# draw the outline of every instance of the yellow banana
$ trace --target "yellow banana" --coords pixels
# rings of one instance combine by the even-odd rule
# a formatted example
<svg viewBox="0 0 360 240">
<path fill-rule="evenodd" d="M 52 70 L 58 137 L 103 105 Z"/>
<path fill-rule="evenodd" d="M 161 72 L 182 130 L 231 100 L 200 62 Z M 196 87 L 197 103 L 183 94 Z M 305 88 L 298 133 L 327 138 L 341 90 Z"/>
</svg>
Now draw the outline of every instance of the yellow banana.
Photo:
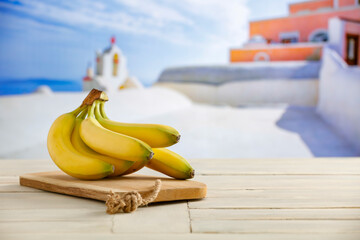
<svg viewBox="0 0 360 240">
<path fill-rule="evenodd" d="M 139 139 L 145 142 L 154 148 L 158 148 L 167 147 L 172 145 L 176 143 L 180 140 L 180 136 L 179 132 L 175 129 L 169 126 L 157 124 L 146 124 L 126 123 L 118 122 L 110 120 L 107 117 L 104 110 L 104 101 L 101 100 L 100 107 L 96 107 L 95 113 L 96 118 L 101 125 L 106 128 L 113 131 Z"/>
<path fill-rule="evenodd" d="M 47 145 L 49 153 L 52 159 L 59 168 L 67 174 L 76 178 L 91 180 L 100 179 L 106 177 L 114 172 L 114 167 L 110 164 L 95 158 L 83 155 L 74 148 L 71 142 L 71 135 L 74 128 L 76 116 L 79 112 L 86 108 L 86 106 L 82 106 L 70 113 L 63 114 L 56 119 L 49 130 L 47 141 Z"/>
<path fill-rule="evenodd" d="M 128 161 L 114 158 L 97 153 L 86 145 L 81 138 L 80 135 L 79 131 L 81 123 L 84 119 L 86 115 L 87 111 L 86 109 L 76 118 L 75 122 L 75 126 L 71 136 L 71 141 L 75 149 L 84 155 L 98 159 L 113 165 L 115 169 L 113 174 L 109 175 L 109 177 L 118 176 L 124 174 L 124 172 L 128 170 L 134 163 L 133 161 Z"/>
<path fill-rule="evenodd" d="M 194 177 L 195 172 L 194 170 L 187 161 L 187 160 L 182 157 L 174 152 L 164 148 L 154 148 L 153 150 L 154 154 L 153 158 L 148 162 L 146 166 L 152 169 L 160 172 L 177 179 L 189 179 Z"/>
<path fill-rule="evenodd" d="M 135 138 L 114 132 L 105 128 L 95 119 L 94 110 L 98 101 L 97 99 L 89 108 L 88 118 L 82 121 L 80 128 L 80 135 L 83 141 L 91 148 L 97 152 L 105 155 L 120 159 L 131 161 L 148 161 L 153 155 L 151 148 L 147 144 L 142 141 Z"/>
</svg>

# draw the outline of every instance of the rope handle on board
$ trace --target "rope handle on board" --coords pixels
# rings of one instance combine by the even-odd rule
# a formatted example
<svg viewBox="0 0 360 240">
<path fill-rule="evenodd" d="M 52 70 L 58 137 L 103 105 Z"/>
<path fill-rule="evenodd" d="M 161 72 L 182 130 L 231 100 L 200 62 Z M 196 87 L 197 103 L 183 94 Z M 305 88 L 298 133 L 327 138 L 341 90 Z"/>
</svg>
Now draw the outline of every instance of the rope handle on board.
<svg viewBox="0 0 360 240">
<path fill-rule="evenodd" d="M 109 214 L 113 214 L 122 212 L 127 213 L 133 212 L 134 211 L 139 207 L 147 205 L 155 200 L 159 193 L 161 188 L 161 180 L 157 179 L 155 183 L 154 187 L 147 197 L 143 198 L 139 192 L 138 191 L 134 191 L 128 192 L 124 194 L 120 194 L 110 191 L 110 194 L 109 194 L 105 204 L 107 208 L 106 212 Z"/>
</svg>

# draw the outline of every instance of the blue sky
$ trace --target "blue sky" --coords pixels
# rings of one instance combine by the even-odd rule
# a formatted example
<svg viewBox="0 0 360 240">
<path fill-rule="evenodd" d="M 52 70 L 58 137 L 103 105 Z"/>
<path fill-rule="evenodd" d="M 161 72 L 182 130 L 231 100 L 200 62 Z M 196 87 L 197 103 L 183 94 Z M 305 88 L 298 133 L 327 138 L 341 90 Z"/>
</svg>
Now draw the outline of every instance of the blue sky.
<svg viewBox="0 0 360 240">
<path fill-rule="evenodd" d="M 136 76 L 143 82 L 148 84 L 154 82 L 163 69 L 170 66 L 178 66 L 228 63 L 229 48 L 239 46 L 248 39 L 248 21 L 286 16 L 289 3 L 298 2 L 303 0 L 169 0 L 120 0 L 98 1 L 75 0 L 63 1 L 52 0 L 6 1 L 0 0 L 0 79 L 19 79 L 40 78 L 70 80 L 79 80 L 84 76 L 86 68 L 90 61 L 94 67 L 95 51 L 105 49 L 109 44 L 109 40 L 112 35 L 116 36 L 117 43 L 127 58 L 130 75 Z"/>
</svg>

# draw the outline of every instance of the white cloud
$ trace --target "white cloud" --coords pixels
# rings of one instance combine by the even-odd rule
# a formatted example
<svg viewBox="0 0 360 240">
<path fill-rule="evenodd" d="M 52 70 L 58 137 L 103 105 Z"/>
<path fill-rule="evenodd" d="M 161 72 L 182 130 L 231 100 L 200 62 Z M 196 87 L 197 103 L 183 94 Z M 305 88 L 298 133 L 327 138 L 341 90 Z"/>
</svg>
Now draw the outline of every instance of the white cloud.
<svg viewBox="0 0 360 240">
<path fill-rule="evenodd" d="M 177 23 L 182 24 L 191 25 L 192 23 L 191 19 L 187 18 L 175 9 L 162 4 L 158 4 L 162 1 L 146 0 L 148 1 L 138 0 L 117 0 L 117 2 L 128 7 L 131 11 L 142 14 L 150 18 L 158 21 L 164 24 L 169 23 Z"/>
<path fill-rule="evenodd" d="M 181 11 L 188 13 L 187 15 L 193 18 L 199 19 L 206 22 L 205 26 L 201 25 L 196 29 L 202 33 L 203 37 L 201 41 L 197 43 L 202 50 L 202 58 L 198 61 L 205 62 L 211 61 L 216 63 L 219 59 L 223 62 L 228 62 L 228 52 L 230 47 L 239 46 L 247 40 L 248 36 L 248 26 L 249 10 L 246 5 L 246 0 L 228 0 L 224 1 L 214 0 L 183 0 L 181 1 L 177 1 L 175 5 Z"/>
<path fill-rule="evenodd" d="M 34 0 L 32 1 L 25 1 L 23 5 L 19 5 L 4 3 L 0 3 L 0 6 L 10 8 L 17 11 L 45 21 L 38 21 L 46 26 L 46 22 L 52 22 L 78 28 L 103 28 L 128 33 L 155 37 L 174 44 L 193 46 L 199 50 L 203 49 L 206 54 L 202 57 L 214 59 L 222 52 L 226 55 L 229 48 L 236 45 L 239 45 L 247 39 L 247 26 L 249 10 L 246 6 L 246 0 L 183 0 L 179 1 L 167 0 L 116 0 L 113 2 L 100 2 L 81 0 L 45 2 Z"/>
</svg>

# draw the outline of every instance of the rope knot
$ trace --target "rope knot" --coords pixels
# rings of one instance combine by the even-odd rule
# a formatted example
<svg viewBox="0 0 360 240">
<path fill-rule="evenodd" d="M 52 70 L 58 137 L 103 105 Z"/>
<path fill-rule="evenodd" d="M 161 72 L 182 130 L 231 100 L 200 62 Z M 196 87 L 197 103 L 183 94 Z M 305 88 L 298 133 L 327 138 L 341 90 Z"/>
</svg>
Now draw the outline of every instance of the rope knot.
<svg viewBox="0 0 360 240">
<path fill-rule="evenodd" d="M 129 213 L 135 211 L 138 207 L 146 205 L 150 203 L 155 200 L 158 195 L 159 192 L 161 187 L 161 182 L 158 178 L 155 182 L 154 188 L 152 190 L 145 199 L 144 199 L 138 191 L 132 191 L 121 195 L 117 193 L 115 193 L 111 191 L 110 192 L 106 201 L 107 211 L 105 211 L 109 214 L 114 214 L 120 212 Z"/>
<path fill-rule="evenodd" d="M 138 207 L 139 206 L 141 205 L 142 201 L 143 200 L 141 195 L 136 191 L 134 191 L 126 193 L 123 197 L 125 204 L 122 210 L 123 210 L 123 212 L 127 213 L 135 211 Z"/>
</svg>

